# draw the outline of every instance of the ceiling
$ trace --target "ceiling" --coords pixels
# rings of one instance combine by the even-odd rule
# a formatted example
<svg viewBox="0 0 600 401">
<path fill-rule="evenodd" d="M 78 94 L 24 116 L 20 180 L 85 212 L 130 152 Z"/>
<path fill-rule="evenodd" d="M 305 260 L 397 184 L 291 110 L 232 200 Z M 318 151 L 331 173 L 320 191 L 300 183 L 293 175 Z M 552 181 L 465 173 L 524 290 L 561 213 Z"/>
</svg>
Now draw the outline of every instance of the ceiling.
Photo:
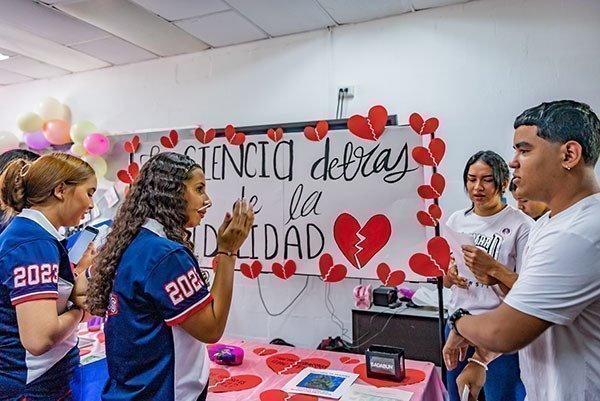
<svg viewBox="0 0 600 401">
<path fill-rule="evenodd" d="M 376 19 L 431 8 L 463 3 L 470 0 L 0 0 L 0 53 L 10 57 L 0 61 L 0 86 L 13 84 L 113 66 L 190 53 L 248 42 Z"/>
</svg>

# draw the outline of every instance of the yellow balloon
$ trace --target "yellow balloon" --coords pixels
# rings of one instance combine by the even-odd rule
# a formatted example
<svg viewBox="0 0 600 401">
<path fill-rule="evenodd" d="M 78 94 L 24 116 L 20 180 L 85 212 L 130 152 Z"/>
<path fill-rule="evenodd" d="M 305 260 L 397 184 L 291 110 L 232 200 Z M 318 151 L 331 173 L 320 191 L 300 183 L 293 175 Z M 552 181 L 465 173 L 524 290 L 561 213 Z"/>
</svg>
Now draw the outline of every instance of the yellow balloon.
<svg viewBox="0 0 600 401">
<path fill-rule="evenodd" d="M 32 112 L 25 112 L 18 116 L 16 121 L 18 126 L 22 131 L 27 132 L 36 132 L 42 129 L 43 121 L 41 117 L 37 114 Z"/>
<path fill-rule="evenodd" d="M 71 146 L 70 150 L 73 155 L 78 156 L 83 156 L 87 154 L 87 152 L 83 146 L 82 144 L 75 143 Z"/>
<path fill-rule="evenodd" d="M 61 119 L 70 123 L 71 123 L 72 119 L 72 114 L 70 109 L 67 105 L 63 104 L 62 103 L 63 113 L 62 112 L 63 117 Z"/>
<path fill-rule="evenodd" d="M 105 160 L 101 156 L 93 155 L 82 156 L 82 160 L 86 161 L 94 170 L 98 178 L 103 178 L 107 171 L 107 164 Z"/>
<path fill-rule="evenodd" d="M 82 143 L 87 136 L 92 133 L 97 131 L 97 127 L 91 122 L 86 120 L 82 120 L 72 125 L 70 132 L 71 140 L 75 143 Z"/>
<path fill-rule="evenodd" d="M 37 114 L 45 121 L 52 120 L 62 120 L 64 112 L 63 105 L 56 99 L 52 97 L 45 98 L 37 105 L 36 110 Z"/>
</svg>

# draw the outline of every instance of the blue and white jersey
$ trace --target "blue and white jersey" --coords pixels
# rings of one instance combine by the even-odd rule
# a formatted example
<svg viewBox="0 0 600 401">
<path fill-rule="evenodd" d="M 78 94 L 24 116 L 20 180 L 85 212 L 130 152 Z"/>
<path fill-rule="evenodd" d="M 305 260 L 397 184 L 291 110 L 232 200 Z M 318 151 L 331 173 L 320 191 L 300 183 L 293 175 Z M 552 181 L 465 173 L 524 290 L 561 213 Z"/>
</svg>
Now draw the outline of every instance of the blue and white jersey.
<svg viewBox="0 0 600 401">
<path fill-rule="evenodd" d="M 57 303 L 57 314 L 63 313 L 67 308 L 68 299 L 73 288 L 74 278 L 66 250 L 61 242 L 63 238 L 40 211 L 25 209 L 13 220 L 0 235 L 0 400 L 10 399 L 37 389 L 44 391 L 67 384 L 73 370 L 78 363 L 77 335 L 75 331 L 63 341 L 41 356 L 34 356 L 25 350 L 20 340 L 15 305 L 29 301 L 43 299 L 55 299 Z"/>
<path fill-rule="evenodd" d="M 105 325 L 106 345 L 109 379 L 102 396 L 102 400 L 129 400 L 180 401 L 197 400 L 207 384 L 209 373 L 209 363 L 205 345 L 186 332 L 179 324 L 213 301 L 207 284 L 201 278 L 198 263 L 192 253 L 181 244 L 167 239 L 162 225 L 150 218 L 126 249 L 117 267 Z"/>
</svg>

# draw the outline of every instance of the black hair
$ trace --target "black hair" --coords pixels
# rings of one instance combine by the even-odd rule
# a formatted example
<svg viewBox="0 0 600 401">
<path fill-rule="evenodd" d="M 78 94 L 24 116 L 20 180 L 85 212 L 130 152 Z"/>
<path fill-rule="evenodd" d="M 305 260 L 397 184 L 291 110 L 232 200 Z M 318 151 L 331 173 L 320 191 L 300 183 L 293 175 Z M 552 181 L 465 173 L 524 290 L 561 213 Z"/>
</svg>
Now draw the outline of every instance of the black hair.
<svg viewBox="0 0 600 401">
<path fill-rule="evenodd" d="M 594 166 L 598 160 L 600 152 L 600 121 L 589 105 L 571 100 L 561 100 L 541 104 L 535 107 L 526 110 L 515 119 L 514 129 L 524 125 L 537 127 L 537 135 L 550 142 L 557 142 L 563 144 L 571 140 L 578 142 L 581 146 L 583 160 L 586 165 Z"/>
<path fill-rule="evenodd" d="M 0 175 L 4 171 L 7 165 L 12 161 L 18 159 L 23 159 L 27 161 L 34 161 L 38 159 L 40 155 L 25 149 L 13 149 L 7 151 L 0 154 Z"/>
<path fill-rule="evenodd" d="M 517 187 L 515 183 L 514 182 L 514 177 L 513 177 L 510 182 L 509 184 L 509 188 L 508 188 L 510 192 L 512 192 L 516 191 Z"/>
<path fill-rule="evenodd" d="M 499 155 L 497 153 L 490 150 L 480 151 L 471 156 L 467 162 L 463 174 L 463 183 L 466 189 L 468 178 L 469 168 L 478 161 L 482 161 L 488 165 L 492 169 L 492 173 L 495 187 L 498 193 L 502 194 L 505 188 L 503 188 L 504 184 L 508 181 L 510 173 L 506 161 Z"/>
</svg>

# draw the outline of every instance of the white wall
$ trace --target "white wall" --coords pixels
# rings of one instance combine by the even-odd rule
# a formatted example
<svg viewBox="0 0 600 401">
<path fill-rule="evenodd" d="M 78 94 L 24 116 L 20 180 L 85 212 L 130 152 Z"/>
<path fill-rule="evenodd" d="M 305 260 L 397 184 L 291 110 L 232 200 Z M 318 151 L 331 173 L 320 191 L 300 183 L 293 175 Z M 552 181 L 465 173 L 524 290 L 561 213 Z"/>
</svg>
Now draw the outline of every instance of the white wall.
<svg viewBox="0 0 600 401">
<path fill-rule="evenodd" d="M 480 149 L 494 149 L 506 157 L 511 157 L 512 124 L 514 117 L 526 108 L 547 100 L 570 98 L 586 102 L 600 113 L 600 43 L 600 2 L 592 0 L 481 0 L 462 5 L 431 10 L 377 21 L 228 48 L 0 88 L 0 130 L 17 131 L 14 120 L 19 112 L 30 110 L 42 96 L 54 96 L 71 106 L 75 120 L 90 119 L 101 127 L 116 131 L 189 126 L 222 127 L 226 124 L 246 125 L 331 118 L 335 115 L 337 87 L 345 84 L 356 85 L 356 98 L 350 102 L 347 115 L 366 112 L 371 105 L 382 103 L 404 123 L 412 111 L 438 116 L 442 122 L 438 133 L 447 141 L 449 148 L 442 170 L 450 183 L 441 204 L 446 214 L 466 204 L 460 179 L 464 163 L 471 154 Z M 298 345 L 313 347 L 326 335 L 340 333 L 324 308 L 325 287 L 317 278 L 311 278 L 307 291 L 283 317 L 269 318 L 260 304 L 256 283 L 239 276 L 236 280 L 234 303 L 227 333 L 262 339 L 282 337 Z M 262 276 L 263 293 L 270 308 L 279 311 L 303 287 L 304 277 L 291 278 L 285 286 L 276 278 Z M 351 291 L 356 282 L 333 284 L 332 297 L 338 315 L 350 326 Z"/>
</svg>

